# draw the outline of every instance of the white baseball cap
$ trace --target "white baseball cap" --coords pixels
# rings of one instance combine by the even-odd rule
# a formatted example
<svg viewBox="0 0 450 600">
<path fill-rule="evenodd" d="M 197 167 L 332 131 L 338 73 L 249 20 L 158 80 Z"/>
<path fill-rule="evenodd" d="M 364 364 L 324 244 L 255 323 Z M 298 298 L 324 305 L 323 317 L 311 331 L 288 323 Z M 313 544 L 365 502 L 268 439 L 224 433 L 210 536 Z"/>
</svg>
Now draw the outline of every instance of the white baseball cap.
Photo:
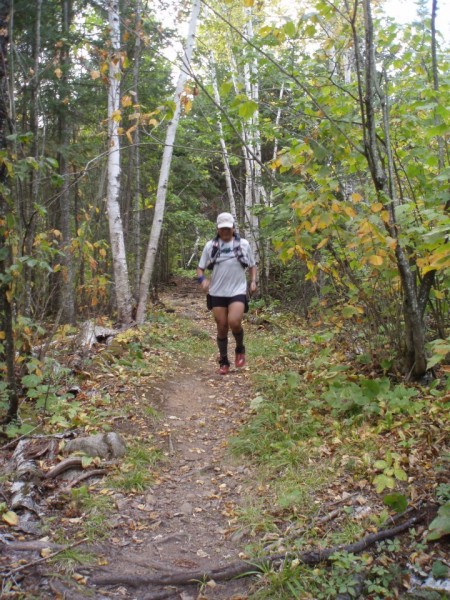
<svg viewBox="0 0 450 600">
<path fill-rule="evenodd" d="M 233 216 L 229 213 L 227 212 L 223 212 L 218 215 L 217 220 L 217 227 L 218 229 L 223 228 L 233 228 L 234 226 L 234 220 Z"/>
</svg>

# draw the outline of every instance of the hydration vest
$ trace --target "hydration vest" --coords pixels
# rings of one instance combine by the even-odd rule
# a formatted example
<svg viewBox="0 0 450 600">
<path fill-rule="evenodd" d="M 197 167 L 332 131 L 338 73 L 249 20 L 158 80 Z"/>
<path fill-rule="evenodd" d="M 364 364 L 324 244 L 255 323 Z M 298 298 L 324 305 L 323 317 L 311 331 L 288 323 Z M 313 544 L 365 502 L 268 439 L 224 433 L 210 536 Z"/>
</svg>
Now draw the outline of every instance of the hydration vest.
<svg viewBox="0 0 450 600">
<path fill-rule="evenodd" d="M 240 236 L 236 232 L 233 236 L 233 250 L 235 258 L 238 260 L 244 269 L 248 267 L 248 263 L 246 263 L 241 246 L 240 241 Z M 211 261 L 207 267 L 207 269 L 212 270 L 214 267 L 217 260 L 220 255 L 220 239 L 218 235 L 211 241 L 213 242 L 211 254 Z"/>
</svg>

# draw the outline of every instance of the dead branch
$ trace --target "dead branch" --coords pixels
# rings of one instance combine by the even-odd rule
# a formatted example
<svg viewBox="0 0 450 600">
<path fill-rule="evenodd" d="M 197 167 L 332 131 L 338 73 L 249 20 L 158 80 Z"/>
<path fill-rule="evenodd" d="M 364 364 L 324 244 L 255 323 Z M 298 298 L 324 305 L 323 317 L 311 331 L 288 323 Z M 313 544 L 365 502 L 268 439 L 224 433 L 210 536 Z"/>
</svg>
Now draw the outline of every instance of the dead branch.
<svg viewBox="0 0 450 600">
<path fill-rule="evenodd" d="M 289 552 L 270 556 L 252 561 L 240 561 L 221 568 L 213 568 L 209 571 L 175 571 L 170 574 L 155 576 L 140 576 L 136 575 L 130 576 L 113 575 L 101 577 L 95 577 L 90 581 L 95 585 L 126 585 L 132 587 L 151 584 L 160 586 L 165 585 L 186 585 L 210 580 L 219 581 L 226 581 L 241 576 L 248 576 L 265 570 L 268 565 L 277 565 L 283 561 L 296 559 L 303 563 L 311 566 L 328 561 L 333 554 L 337 552 L 359 553 L 378 542 L 397 536 L 425 519 L 428 512 L 424 511 L 412 517 L 402 524 L 373 534 L 369 534 L 359 541 L 345 546 L 341 545 L 326 549 L 311 550 L 300 554 Z"/>
<path fill-rule="evenodd" d="M 102 476 L 106 474 L 106 471 L 103 469 L 93 469 L 83 473 L 77 478 L 67 484 L 67 486 L 60 492 L 64 493 L 68 492 L 79 483 L 84 480 L 94 476 Z"/>
<path fill-rule="evenodd" d="M 68 546 L 61 547 L 60 549 L 46 556 L 16 568 L 10 570 L 6 572 L 1 573 L 3 578 L 11 577 L 17 573 L 30 567 L 41 563 L 51 559 L 63 552 L 67 550 L 77 546 L 89 540 L 87 537 Z"/>
<path fill-rule="evenodd" d="M 67 470 L 78 468 L 82 468 L 82 457 L 71 457 L 64 460 L 59 463 L 54 467 L 44 474 L 44 479 L 53 479 L 57 477 Z"/>
<path fill-rule="evenodd" d="M 16 541 L 8 542 L 1 538 L 0 537 L 0 542 L 3 543 L 5 548 L 9 551 L 39 551 L 45 548 L 48 548 L 52 550 L 62 550 L 67 548 L 59 544 L 56 544 L 52 542 L 48 542 L 40 540 L 28 541 Z"/>
</svg>

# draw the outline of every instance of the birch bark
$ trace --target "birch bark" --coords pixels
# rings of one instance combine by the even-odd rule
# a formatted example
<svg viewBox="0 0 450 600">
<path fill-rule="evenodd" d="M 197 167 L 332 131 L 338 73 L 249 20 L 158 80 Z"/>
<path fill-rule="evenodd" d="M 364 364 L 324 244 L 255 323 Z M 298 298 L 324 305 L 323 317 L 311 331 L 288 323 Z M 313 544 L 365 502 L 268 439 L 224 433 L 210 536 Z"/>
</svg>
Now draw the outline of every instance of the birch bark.
<svg viewBox="0 0 450 600">
<path fill-rule="evenodd" d="M 135 186 L 134 194 L 132 226 L 134 249 L 134 273 L 133 282 L 134 294 L 136 298 L 138 297 L 141 266 L 141 214 L 140 209 L 141 187 L 140 143 L 140 125 L 139 118 L 136 122 L 136 129 L 134 133 L 134 147 L 133 145 Z M 135 29 L 136 33 L 134 58 L 133 77 L 134 93 L 135 91 L 134 103 L 139 106 L 139 72 L 141 60 L 141 34 L 142 22 L 141 24 L 142 9 L 141 0 L 136 0 L 136 6 Z"/>
<path fill-rule="evenodd" d="M 107 209 L 113 265 L 113 272 L 115 288 L 118 322 L 123 325 L 129 325 L 132 320 L 132 307 L 122 221 L 119 202 L 121 168 L 120 163 L 120 144 L 118 132 L 120 117 L 120 80 L 121 76 L 120 59 L 120 28 L 118 0 L 108 0 L 108 17 L 111 34 L 111 55 L 109 65 L 108 112 L 109 143 L 108 160 Z"/>
<path fill-rule="evenodd" d="M 235 222 L 237 222 L 236 202 L 235 201 L 233 189 L 231 172 L 228 154 L 224 136 L 220 109 L 217 112 L 217 118 L 220 143 L 222 151 L 222 156 L 228 197 L 229 199 L 230 211 L 234 218 Z M 219 108 L 221 104 L 217 81 L 215 62 L 212 53 L 211 56 L 211 76 L 215 102 Z"/>
<path fill-rule="evenodd" d="M 166 136 L 156 198 L 154 215 L 139 291 L 139 299 L 136 316 L 136 320 L 139 325 L 144 322 L 150 283 L 152 278 L 164 217 L 166 197 L 174 142 L 181 111 L 181 95 L 186 83 L 190 69 L 190 63 L 195 43 L 195 35 L 200 8 L 200 0 L 194 0 L 192 8 L 180 74 L 178 80 L 174 97 L 175 109 L 173 117 L 168 126 Z"/>
</svg>

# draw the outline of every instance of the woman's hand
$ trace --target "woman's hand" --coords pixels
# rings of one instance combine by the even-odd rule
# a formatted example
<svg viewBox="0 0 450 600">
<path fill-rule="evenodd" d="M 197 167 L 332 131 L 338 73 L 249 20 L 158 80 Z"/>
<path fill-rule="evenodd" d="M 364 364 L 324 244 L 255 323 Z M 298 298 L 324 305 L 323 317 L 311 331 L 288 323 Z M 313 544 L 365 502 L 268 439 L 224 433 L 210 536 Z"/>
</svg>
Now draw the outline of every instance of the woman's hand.
<svg viewBox="0 0 450 600">
<path fill-rule="evenodd" d="M 252 294 L 256 291 L 257 287 L 256 281 L 251 281 L 250 286 L 250 291 Z"/>
<path fill-rule="evenodd" d="M 209 279 L 204 278 L 200 285 L 202 289 L 207 293 L 209 289 L 210 282 Z"/>
</svg>

